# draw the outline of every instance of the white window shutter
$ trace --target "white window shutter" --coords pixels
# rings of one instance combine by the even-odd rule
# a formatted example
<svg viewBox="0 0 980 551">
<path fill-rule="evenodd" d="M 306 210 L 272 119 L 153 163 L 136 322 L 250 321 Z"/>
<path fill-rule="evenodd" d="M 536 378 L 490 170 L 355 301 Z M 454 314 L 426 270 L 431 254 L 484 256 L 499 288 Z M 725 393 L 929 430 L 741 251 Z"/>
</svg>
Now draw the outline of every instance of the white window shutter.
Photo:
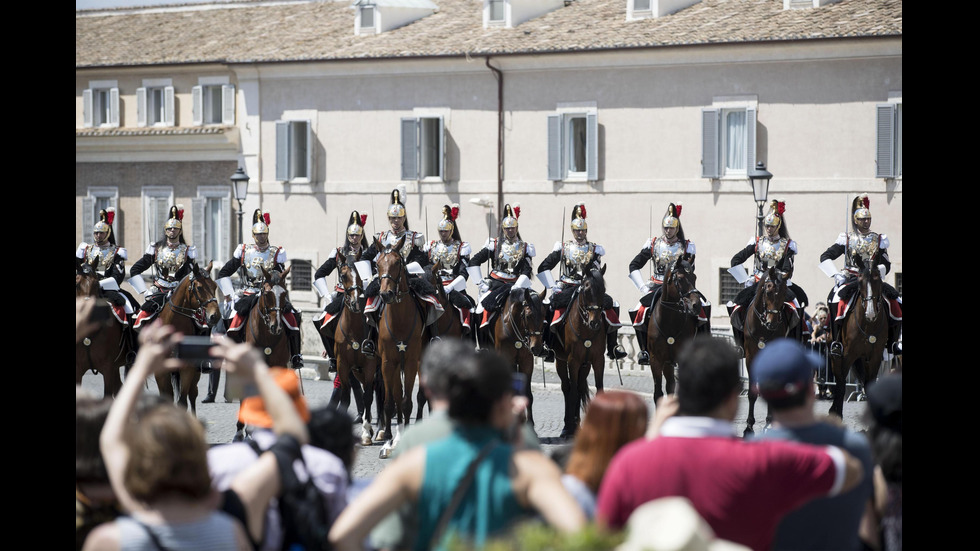
<svg viewBox="0 0 980 551">
<path fill-rule="evenodd" d="M 757 119 L 757 109 L 754 107 L 748 107 L 746 110 L 746 150 L 747 156 L 746 169 L 749 171 L 753 170 L 756 164 L 756 141 Z"/>
<path fill-rule="evenodd" d="M 440 116 L 439 119 L 439 140 L 440 162 L 439 176 L 443 181 L 447 181 L 446 166 L 446 149 L 445 128 L 444 117 Z"/>
<path fill-rule="evenodd" d="M 145 127 L 147 124 L 147 91 L 145 87 L 141 87 L 136 89 L 137 109 L 137 127 Z"/>
<path fill-rule="evenodd" d="M 191 198 L 191 228 L 192 244 L 198 247 L 199 254 L 203 256 L 207 251 L 205 251 L 205 221 L 206 217 L 205 212 L 206 202 L 206 198 L 201 197 Z M 199 260 L 207 260 L 199 256 Z"/>
<path fill-rule="evenodd" d="M 226 125 L 235 125 L 235 86 L 229 84 L 227 85 L 222 85 L 222 123 Z"/>
<path fill-rule="evenodd" d="M 419 176 L 419 143 L 418 134 L 419 120 L 416 118 L 401 118 L 401 180 L 418 180 Z"/>
<path fill-rule="evenodd" d="M 713 108 L 704 108 L 702 111 L 702 178 L 717 178 L 721 177 L 720 168 L 720 110 Z"/>
<path fill-rule="evenodd" d="M 591 181 L 598 181 L 598 135 L 597 114 L 590 112 L 587 116 L 587 178 Z"/>
<path fill-rule="evenodd" d="M 553 181 L 559 181 L 563 179 L 562 148 L 562 119 L 561 115 L 549 115 L 547 118 L 547 141 L 548 161 L 547 168 L 548 180 Z"/>
<path fill-rule="evenodd" d="M 120 127 L 119 100 L 119 89 L 114 87 L 110 89 L 109 93 L 110 109 L 110 125 L 114 127 Z"/>
<path fill-rule="evenodd" d="M 195 126 L 199 126 L 203 125 L 203 86 L 194 86 L 192 89 L 192 124 Z"/>
<path fill-rule="evenodd" d="M 287 121 L 276 121 L 276 161 L 275 176 L 277 181 L 285 182 L 289 180 L 289 135 L 290 123 Z"/>
<path fill-rule="evenodd" d="M 175 126 L 174 97 L 174 86 L 166 86 L 164 89 L 164 122 L 166 126 Z"/>
<path fill-rule="evenodd" d="M 92 230 L 93 230 L 97 214 L 95 211 L 95 197 L 83 197 L 82 214 L 82 241 L 89 242 L 93 240 Z M 117 235 L 117 243 L 121 243 L 120 242 Z"/>
<path fill-rule="evenodd" d="M 91 89 L 85 89 L 83 92 L 83 127 L 88 128 L 93 127 L 93 98 Z"/>
<path fill-rule="evenodd" d="M 223 233 L 225 237 L 221 243 L 221 250 L 217 252 L 218 256 L 217 260 L 218 268 L 220 268 L 220 263 L 231 257 L 232 248 L 236 244 L 231 240 L 234 239 L 230 228 L 231 214 L 231 199 L 228 195 L 221 199 L 221 218 L 222 228 L 228 230 Z"/>
<path fill-rule="evenodd" d="M 895 160 L 894 156 L 895 146 L 895 104 L 877 104 L 876 109 L 876 167 L 875 178 L 895 178 Z"/>
<path fill-rule="evenodd" d="M 312 125 L 312 121 L 307 121 L 306 126 L 306 149 L 305 153 L 306 161 L 306 174 L 296 175 L 299 177 L 305 177 L 309 179 L 312 184 L 314 176 L 313 159 L 314 147 Z"/>
</svg>

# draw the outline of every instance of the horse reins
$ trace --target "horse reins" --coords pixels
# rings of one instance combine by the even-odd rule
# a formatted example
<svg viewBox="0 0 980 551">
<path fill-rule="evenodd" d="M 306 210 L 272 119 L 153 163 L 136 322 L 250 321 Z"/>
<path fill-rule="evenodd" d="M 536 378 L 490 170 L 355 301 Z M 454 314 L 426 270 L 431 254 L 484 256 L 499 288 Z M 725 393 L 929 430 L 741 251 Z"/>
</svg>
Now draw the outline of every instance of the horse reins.
<svg viewBox="0 0 980 551">
<path fill-rule="evenodd" d="M 513 315 L 509 316 L 508 325 L 509 330 L 523 346 L 529 349 L 531 348 L 530 339 L 534 336 L 543 335 L 543 331 L 534 331 L 528 329 L 526 306 L 527 302 L 526 291 L 525 292 L 525 297 L 521 302 L 522 310 L 520 317 L 524 327 L 524 332 L 521 331 L 516 322 Z"/>
<path fill-rule="evenodd" d="M 379 280 L 388 279 L 394 281 L 394 297 L 393 302 L 400 303 L 402 297 L 409 293 L 408 289 L 400 291 L 400 283 L 403 278 L 406 280 L 406 288 L 407 286 L 407 276 L 404 272 L 407 270 L 404 259 L 400 256 L 402 255 L 396 251 L 399 261 L 398 261 L 400 269 L 397 279 L 388 273 L 383 274 L 379 274 Z M 393 249 L 389 248 L 385 249 L 384 254 L 385 256 L 392 254 Z"/>
<path fill-rule="evenodd" d="M 198 302 L 198 308 L 190 308 L 179 306 L 174 303 L 173 298 L 176 292 L 170 294 L 168 298 L 168 305 L 174 313 L 190 318 L 195 321 L 199 317 L 204 317 L 205 310 L 208 304 L 212 302 L 217 302 L 217 298 L 213 296 L 209 299 L 202 299 L 199 286 L 195 286 L 195 278 L 192 273 L 184 277 L 189 280 L 190 293 Z"/>
</svg>

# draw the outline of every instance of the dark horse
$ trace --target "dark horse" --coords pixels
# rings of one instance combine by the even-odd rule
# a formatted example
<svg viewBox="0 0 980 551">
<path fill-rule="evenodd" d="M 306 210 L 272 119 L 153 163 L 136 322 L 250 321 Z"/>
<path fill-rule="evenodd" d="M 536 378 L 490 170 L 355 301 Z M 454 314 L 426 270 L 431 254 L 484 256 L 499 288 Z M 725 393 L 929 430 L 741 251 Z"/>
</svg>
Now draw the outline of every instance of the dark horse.
<svg viewBox="0 0 980 551">
<path fill-rule="evenodd" d="M 127 356 L 132 350 L 131 343 L 123 325 L 111 312 L 109 316 L 101 325 L 100 329 L 76 344 L 76 385 L 80 384 L 86 371 L 91 370 L 93 374 L 102 374 L 104 385 L 104 396 L 109 397 L 117 394 L 122 385 L 120 367 L 125 364 Z M 95 268 L 98 258 L 92 264 L 84 263 L 76 269 L 76 298 L 81 297 L 107 304 L 102 295 L 98 277 Z"/>
<path fill-rule="evenodd" d="M 441 263 L 437 260 L 431 269 L 430 283 L 436 291 L 436 295 L 445 312 L 431 324 L 426 327 L 426 331 L 423 337 L 423 347 L 427 346 L 428 342 L 443 338 L 461 339 L 463 334 L 463 325 L 458 310 L 450 301 L 438 273 L 441 268 Z M 427 404 L 427 399 L 421 385 L 416 396 L 418 407 L 416 419 L 421 421 L 423 414 L 423 407 Z"/>
<path fill-rule="evenodd" d="M 750 383 L 747 425 L 743 435 L 753 434 L 755 421 L 754 408 L 758 396 L 752 383 L 752 366 L 755 355 L 771 341 L 789 336 L 790 332 L 800 322 L 795 308 L 786 304 L 787 286 L 785 274 L 774 267 L 770 267 L 757 284 L 756 292 L 746 311 L 744 327 L 744 357 Z M 771 410 L 767 410 L 766 425 L 768 428 L 772 421 Z"/>
<path fill-rule="evenodd" d="M 689 261 L 681 258 L 667 269 L 659 295 L 648 322 L 648 349 L 651 361 L 651 369 L 654 381 L 654 403 L 665 394 L 660 382 L 665 379 L 666 394 L 673 394 L 675 390 L 675 368 L 679 351 L 683 344 L 694 337 L 697 330 L 700 307 L 700 295 L 696 289 L 696 276 Z"/>
<path fill-rule="evenodd" d="M 538 294 L 528 288 L 518 288 L 514 287 L 510 292 L 494 324 L 493 332 L 495 350 L 518 372 L 524 376 L 528 400 L 527 413 L 527 421 L 533 426 L 534 422 L 532 413 L 533 399 L 529 384 L 534 365 L 534 357 L 542 353 L 544 345 L 543 331 L 544 317 L 543 301 L 546 293 Z"/>
<path fill-rule="evenodd" d="M 365 446 L 371 445 L 374 432 L 372 425 L 371 408 L 374 401 L 374 390 L 376 381 L 377 361 L 374 355 L 368 356 L 362 353 L 360 348 L 368 329 L 363 312 L 365 300 L 362 288 L 362 282 L 354 267 L 354 262 L 360 260 L 360 250 L 356 256 L 348 259 L 338 252 L 335 259 L 337 263 L 340 283 L 343 290 L 343 305 L 336 324 L 325 324 L 321 326 L 321 333 L 329 331 L 334 341 L 334 348 L 341 394 L 339 409 L 346 412 L 350 406 L 350 392 L 352 384 L 356 381 L 362 387 L 364 400 L 364 410 L 362 420 L 361 444 Z M 380 399 L 378 417 L 382 416 Z"/>
<path fill-rule="evenodd" d="M 258 300 L 249 313 L 247 323 L 245 341 L 259 349 L 263 354 L 268 365 L 281 367 L 289 365 L 290 354 L 288 341 L 288 337 L 285 332 L 282 312 L 288 302 L 288 294 L 284 286 L 285 279 L 292 266 L 280 273 L 276 271 L 269 272 L 263 267 L 264 282 L 258 296 Z"/>
<path fill-rule="evenodd" d="M 193 261 L 191 265 L 192 270 L 181 280 L 169 297 L 160 312 L 159 319 L 165 324 L 174 326 L 177 331 L 185 335 L 209 335 L 212 329 L 221 318 L 219 307 L 215 296 L 217 287 L 215 281 L 209 276 L 213 263 L 209 263 L 203 270 Z M 196 416 L 196 401 L 198 394 L 198 384 L 201 375 L 200 366 L 186 364 L 178 372 L 159 374 L 155 376 L 160 394 L 174 401 L 176 396 L 176 403 L 186 410 L 189 406 Z"/>
<path fill-rule="evenodd" d="M 600 393 L 604 389 L 603 378 L 605 363 L 604 352 L 607 335 L 607 326 L 604 319 L 602 304 L 605 293 L 604 274 L 607 266 L 603 265 L 601 270 L 590 270 L 575 290 L 567 308 L 565 321 L 561 330 L 555 333 L 563 338 L 556 340 L 556 370 L 560 378 L 565 406 L 564 426 L 560 436 L 566 438 L 574 436 L 580 422 L 581 411 L 586 408 L 591 398 L 588 377 L 590 367 L 594 374 L 596 391 Z"/>
<path fill-rule="evenodd" d="M 381 357 L 382 375 L 385 389 L 384 408 L 384 424 L 378 431 L 387 439 L 379 454 L 382 459 L 387 458 L 400 439 L 400 434 L 392 434 L 391 421 L 397 415 L 399 427 L 404 427 L 409 421 L 413 407 L 412 397 L 422 352 L 422 337 L 425 327 L 423 312 L 409 288 L 408 269 L 400 253 L 406 237 L 402 237 L 393 246 L 384 247 L 375 239 L 375 249 L 381 251 L 376 262 L 380 284 L 380 294 L 383 304 L 379 322 L 378 351 Z"/>
<path fill-rule="evenodd" d="M 879 254 L 875 254 L 870 265 L 866 265 L 858 258 L 853 259 L 859 271 L 857 286 L 850 310 L 843 323 L 841 334 L 843 352 L 841 357 L 831 357 L 831 364 L 836 381 L 830 413 L 842 417 L 843 403 L 846 390 L 846 380 L 853 365 L 865 390 L 868 383 L 877 378 L 888 335 L 888 304 L 882 295 L 883 284 L 877 266 Z"/>
</svg>

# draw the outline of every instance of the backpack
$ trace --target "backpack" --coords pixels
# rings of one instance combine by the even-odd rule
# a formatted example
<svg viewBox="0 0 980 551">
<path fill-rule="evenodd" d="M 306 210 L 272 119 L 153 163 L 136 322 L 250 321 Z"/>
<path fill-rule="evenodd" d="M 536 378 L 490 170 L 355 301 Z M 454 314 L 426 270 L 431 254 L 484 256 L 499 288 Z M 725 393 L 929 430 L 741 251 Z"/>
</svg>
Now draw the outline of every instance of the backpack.
<svg viewBox="0 0 980 551">
<path fill-rule="evenodd" d="M 314 483 L 300 451 L 300 447 L 293 437 L 285 435 L 270 449 L 276 456 L 282 489 L 278 501 L 283 537 L 282 549 L 292 551 L 299 549 L 308 551 L 332 550 L 328 537 L 331 526 L 328 521 L 328 507 L 319 490 Z M 304 470 L 308 475 L 305 481 L 299 481 L 292 464 L 298 460 L 302 465 Z M 248 440 L 249 444 L 257 454 L 263 453 L 254 441 Z"/>
</svg>

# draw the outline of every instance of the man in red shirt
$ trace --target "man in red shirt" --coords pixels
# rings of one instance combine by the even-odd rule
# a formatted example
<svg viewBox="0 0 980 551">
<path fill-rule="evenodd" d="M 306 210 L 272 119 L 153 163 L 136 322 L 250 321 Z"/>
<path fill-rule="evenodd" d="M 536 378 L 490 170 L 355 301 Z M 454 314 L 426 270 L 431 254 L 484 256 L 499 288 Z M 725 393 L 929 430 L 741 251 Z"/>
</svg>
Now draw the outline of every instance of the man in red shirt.
<svg viewBox="0 0 980 551">
<path fill-rule="evenodd" d="M 656 438 L 627 444 L 612 460 L 603 479 L 598 498 L 598 519 L 607 526 L 618 529 L 623 527 L 632 512 L 642 504 L 661 497 L 686 496 L 719 537 L 760 550 L 768 550 L 778 522 L 784 514 L 813 498 L 836 494 L 854 487 L 864 474 L 860 462 L 839 448 L 810 446 L 781 441 L 745 442 L 735 435 L 733 425 L 742 386 L 736 353 L 724 340 L 700 337 L 686 344 L 679 358 L 678 415 L 665 421 Z"/>
</svg>

